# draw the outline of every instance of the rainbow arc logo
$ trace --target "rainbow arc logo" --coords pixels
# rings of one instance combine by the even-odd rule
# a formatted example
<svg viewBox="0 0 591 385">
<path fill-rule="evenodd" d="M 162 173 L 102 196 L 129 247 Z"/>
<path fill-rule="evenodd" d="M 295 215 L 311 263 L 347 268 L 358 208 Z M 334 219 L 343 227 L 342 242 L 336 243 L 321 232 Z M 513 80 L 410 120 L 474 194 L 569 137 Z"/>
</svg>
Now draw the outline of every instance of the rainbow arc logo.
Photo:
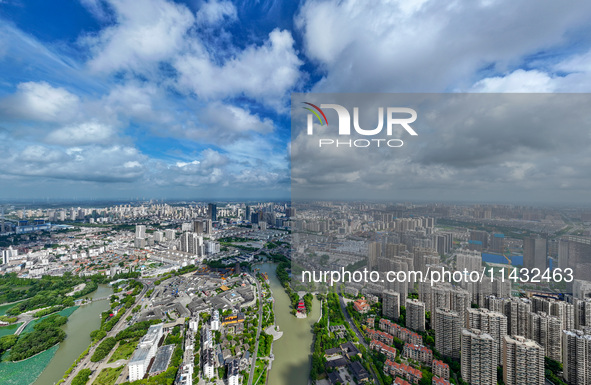
<svg viewBox="0 0 591 385">
<path fill-rule="evenodd" d="M 326 123 L 327 126 L 328 124 L 327 119 L 322 109 L 315 105 L 311 103 L 305 102 L 302 103 L 310 106 L 314 108 L 315 110 L 312 109 L 308 107 L 302 107 L 305 109 L 313 113 L 318 119 L 322 126 Z M 317 113 L 319 112 L 321 114 L 324 119 L 324 121 L 319 117 L 321 116 Z"/>
</svg>

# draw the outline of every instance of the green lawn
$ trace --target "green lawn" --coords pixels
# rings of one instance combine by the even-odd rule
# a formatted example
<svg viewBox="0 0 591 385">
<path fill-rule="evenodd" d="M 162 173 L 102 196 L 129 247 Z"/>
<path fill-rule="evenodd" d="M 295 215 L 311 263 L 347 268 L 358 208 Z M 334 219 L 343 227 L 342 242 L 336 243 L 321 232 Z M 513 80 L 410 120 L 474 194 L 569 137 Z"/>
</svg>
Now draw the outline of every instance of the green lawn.
<svg viewBox="0 0 591 385">
<path fill-rule="evenodd" d="M 253 378 L 254 385 L 261 384 L 265 384 L 266 382 L 266 362 L 257 358 L 256 363 L 255 370 Z"/>
<path fill-rule="evenodd" d="M 107 363 L 111 363 L 121 359 L 129 359 L 133 353 L 138 343 L 138 339 L 133 339 L 128 341 L 123 340 L 119 342 L 119 344 L 117 348 Z"/>
<path fill-rule="evenodd" d="M 103 369 L 94 381 L 92 385 L 114 385 L 116 381 L 123 369 L 124 369 L 125 365 L 123 365 L 117 368 L 107 368 Z"/>
</svg>

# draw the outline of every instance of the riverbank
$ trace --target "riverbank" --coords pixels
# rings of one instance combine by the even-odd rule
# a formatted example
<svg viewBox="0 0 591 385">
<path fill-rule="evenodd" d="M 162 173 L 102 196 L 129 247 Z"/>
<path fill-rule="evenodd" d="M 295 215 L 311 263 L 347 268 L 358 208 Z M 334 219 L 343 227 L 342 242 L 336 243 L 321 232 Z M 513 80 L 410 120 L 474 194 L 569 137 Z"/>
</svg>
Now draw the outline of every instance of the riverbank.
<svg viewBox="0 0 591 385">
<path fill-rule="evenodd" d="M 312 351 L 313 337 L 312 328 L 320 313 L 320 302 L 314 298 L 312 309 L 307 319 L 298 319 L 291 312 L 291 300 L 274 272 L 278 264 L 266 263 L 259 266 L 262 272 L 266 272 L 269 277 L 269 282 L 275 301 L 274 305 L 275 322 L 283 333 L 281 338 L 273 342 L 273 352 L 274 358 L 271 369 L 269 370 L 267 384 L 297 385 L 307 384 L 310 371 L 310 360 Z"/>
<path fill-rule="evenodd" d="M 107 310 L 109 306 L 109 301 L 98 301 L 85 305 L 71 307 L 56 313 L 68 317 L 68 322 L 61 328 L 66 332 L 67 338 L 60 343 L 34 356 L 18 362 L 0 361 L 0 384 L 5 385 L 46 385 L 56 383 L 79 355 L 83 352 L 90 343 L 90 332 L 100 326 L 100 312 Z M 106 285 L 99 285 L 98 289 L 91 293 L 92 298 L 106 297 L 112 294 L 112 289 Z M 33 330 L 34 325 L 42 320 L 45 316 L 30 322 L 22 333 L 27 333 Z M 7 353 L 3 356 L 6 360 Z"/>
</svg>

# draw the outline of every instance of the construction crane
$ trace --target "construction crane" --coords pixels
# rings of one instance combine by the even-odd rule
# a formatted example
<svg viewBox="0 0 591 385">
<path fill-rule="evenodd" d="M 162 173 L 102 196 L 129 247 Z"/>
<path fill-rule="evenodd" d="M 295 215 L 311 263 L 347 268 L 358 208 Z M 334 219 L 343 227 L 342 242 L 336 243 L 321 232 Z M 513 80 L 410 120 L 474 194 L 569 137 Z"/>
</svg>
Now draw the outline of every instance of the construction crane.
<svg viewBox="0 0 591 385">
<path fill-rule="evenodd" d="M 507 245 L 505 248 L 505 252 L 502 253 L 503 256 L 507 259 L 508 265 L 511 265 L 512 264 L 512 260 L 506 255 L 509 254 L 509 248 Z"/>
</svg>

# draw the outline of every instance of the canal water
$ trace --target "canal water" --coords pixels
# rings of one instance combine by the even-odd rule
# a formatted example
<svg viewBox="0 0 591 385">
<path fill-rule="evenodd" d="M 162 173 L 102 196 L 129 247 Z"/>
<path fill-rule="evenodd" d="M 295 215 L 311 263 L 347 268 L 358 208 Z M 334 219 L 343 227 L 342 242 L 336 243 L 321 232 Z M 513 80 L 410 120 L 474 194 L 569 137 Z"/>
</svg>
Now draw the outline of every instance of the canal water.
<svg viewBox="0 0 591 385">
<path fill-rule="evenodd" d="M 270 286 L 275 300 L 275 321 L 284 335 L 272 345 L 275 358 L 268 376 L 268 384 L 277 385 L 304 385 L 308 384 L 310 369 L 310 361 L 313 345 L 313 326 L 320 317 L 320 302 L 314 297 L 312 312 L 304 319 L 299 319 L 291 314 L 290 300 L 275 273 L 277 265 L 268 263 L 256 266 L 268 274 Z"/>
<path fill-rule="evenodd" d="M 62 327 L 67 335 L 67 339 L 60 343 L 56 353 L 33 385 L 49 385 L 57 383 L 63 376 L 65 372 L 86 348 L 90 343 L 90 332 L 100 327 L 100 314 L 109 308 L 109 300 L 101 300 L 90 304 L 81 306 L 69 317 L 68 322 Z M 89 295 L 90 298 L 99 298 L 109 296 L 114 292 L 109 285 L 99 285 L 96 291 Z"/>
</svg>

